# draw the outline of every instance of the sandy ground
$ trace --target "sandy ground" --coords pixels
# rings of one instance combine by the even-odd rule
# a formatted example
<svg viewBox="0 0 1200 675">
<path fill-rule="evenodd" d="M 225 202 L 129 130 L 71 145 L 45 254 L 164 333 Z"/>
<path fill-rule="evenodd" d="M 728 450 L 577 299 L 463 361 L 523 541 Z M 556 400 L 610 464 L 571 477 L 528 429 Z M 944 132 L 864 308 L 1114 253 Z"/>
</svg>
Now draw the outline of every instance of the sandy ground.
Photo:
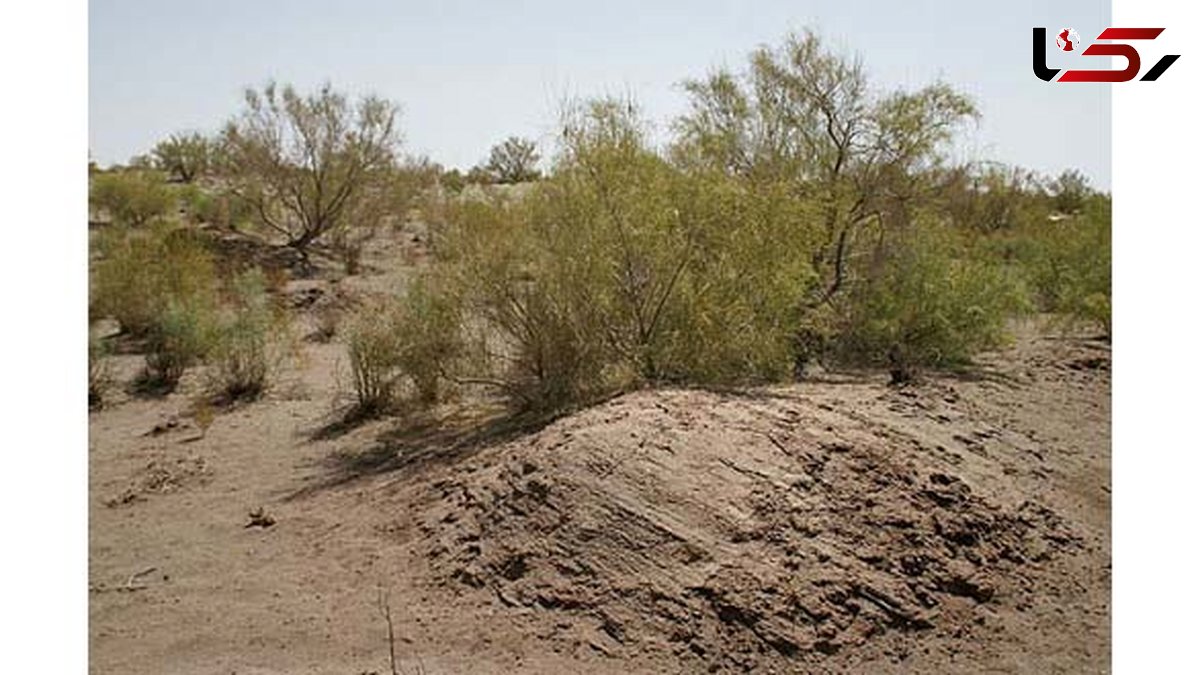
<svg viewBox="0 0 1200 675">
<path fill-rule="evenodd" d="M 936 377 L 907 388 L 887 387 L 882 376 L 845 377 L 748 391 L 658 390 L 631 393 L 538 427 L 462 419 L 382 420 L 347 429 L 334 424 L 345 395 L 346 364 L 341 344 L 307 342 L 264 400 L 220 413 L 204 434 L 187 414 L 200 374 L 164 400 L 118 396 L 90 417 L 90 660 L 93 673 L 390 673 L 387 613 L 392 620 L 399 673 L 706 672 L 1107 672 L 1110 655 L 1110 352 L 1103 342 L 1054 336 L 1030 324 L 1021 327 L 1012 348 L 983 356 L 974 377 Z M 292 282 L 302 334 L 309 328 L 308 298 L 335 297 L 328 282 Z M 112 356 L 117 380 L 133 378 L 141 357 Z M 371 275 L 338 284 L 380 291 L 397 280 Z M 256 511 L 274 524 L 251 525 Z"/>
</svg>

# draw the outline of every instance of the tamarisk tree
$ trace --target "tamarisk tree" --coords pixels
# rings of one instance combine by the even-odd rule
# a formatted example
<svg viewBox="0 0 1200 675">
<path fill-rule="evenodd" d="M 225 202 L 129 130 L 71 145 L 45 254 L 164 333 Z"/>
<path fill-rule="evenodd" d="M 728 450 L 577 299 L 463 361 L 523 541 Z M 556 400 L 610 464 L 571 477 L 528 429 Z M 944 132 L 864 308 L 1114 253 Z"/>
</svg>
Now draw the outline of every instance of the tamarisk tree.
<svg viewBox="0 0 1200 675">
<path fill-rule="evenodd" d="M 311 244 L 338 228 L 357 225 L 354 214 L 370 212 L 369 202 L 387 198 L 386 184 L 392 172 L 399 136 L 396 120 L 399 106 L 374 96 L 365 96 L 354 103 L 327 84 L 313 94 L 301 95 L 290 85 L 280 88 L 271 82 L 260 91 L 249 88 L 245 94 L 245 111 L 226 126 L 223 136 L 225 170 L 230 177 L 234 193 L 249 203 L 264 226 L 286 238 L 286 244 L 304 253 Z"/>
</svg>

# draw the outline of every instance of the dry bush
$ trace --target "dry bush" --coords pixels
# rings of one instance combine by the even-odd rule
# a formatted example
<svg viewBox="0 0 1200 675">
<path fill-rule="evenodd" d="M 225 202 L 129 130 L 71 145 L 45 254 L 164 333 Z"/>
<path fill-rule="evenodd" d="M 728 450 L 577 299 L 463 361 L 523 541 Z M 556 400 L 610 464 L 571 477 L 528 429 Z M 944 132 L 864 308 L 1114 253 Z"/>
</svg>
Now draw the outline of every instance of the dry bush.
<svg viewBox="0 0 1200 675">
<path fill-rule="evenodd" d="M 337 335 L 342 317 L 343 310 L 332 303 L 325 303 L 314 307 L 312 314 L 315 320 L 316 330 L 312 336 L 317 342 L 329 342 Z"/>
<path fill-rule="evenodd" d="M 141 227 L 164 217 L 176 202 L 175 196 L 157 173 L 146 171 L 103 172 L 91 178 L 89 201 L 92 208 L 108 214 L 115 224 L 136 227 Z"/>
<path fill-rule="evenodd" d="M 348 276 L 356 276 L 362 272 L 362 257 L 367 243 L 374 235 L 373 228 L 359 227 L 361 228 L 341 228 L 331 235 L 330 250 L 342 264 L 344 273 Z"/>
</svg>

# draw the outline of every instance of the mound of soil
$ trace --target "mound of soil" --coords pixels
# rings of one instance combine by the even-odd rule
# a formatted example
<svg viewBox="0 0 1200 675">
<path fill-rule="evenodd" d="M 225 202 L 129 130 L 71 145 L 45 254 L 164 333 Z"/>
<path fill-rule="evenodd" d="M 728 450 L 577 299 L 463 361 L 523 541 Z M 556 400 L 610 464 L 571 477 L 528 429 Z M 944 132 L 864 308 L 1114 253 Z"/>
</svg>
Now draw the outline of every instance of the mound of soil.
<svg viewBox="0 0 1200 675">
<path fill-rule="evenodd" d="M 1007 505 L 978 492 L 929 453 L 911 451 L 865 425 L 833 427 L 803 396 L 764 394 L 761 398 L 678 391 L 638 393 L 619 399 L 478 457 L 476 470 L 435 482 L 420 524 L 430 565 L 445 587 L 491 592 L 505 606 L 558 613 L 552 638 L 583 644 L 607 656 L 670 655 L 689 671 L 830 666 L 830 654 L 844 664 L 867 660 L 905 661 L 914 647 L 914 634 L 966 643 L 998 607 L 1024 607 L 1054 579 L 1036 568 L 1080 547 L 1080 539 L 1056 512 L 1031 500 Z"/>
<path fill-rule="evenodd" d="M 740 392 L 663 390 L 632 393 L 533 430 L 503 423 L 478 425 L 471 411 L 444 410 L 430 419 L 386 418 L 319 433 L 338 401 L 344 345 L 313 341 L 262 401 L 221 411 L 203 435 L 186 420 L 196 389 L 189 384 L 162 399 L 117 399 L 89 417 L 89 660 L 94 673 L 256 673 L 260 675 L 389 672 L 393 652 L 400 672 L 440 673 L 1092 673 L 1110 670 L 1110 349 L 1101 341 L 1047 334 L 1031 323 L 1006 350 L 981 356 L 972 376 L 936 376 L 903 388 L 888 387 L 886 375 L 827 375 L 819 381 Z M 113 357 L 118 380 L 133 378 L 142 360 L 134 355 Z M 294 289 L 325 288 L 316 310 L 344 287 L 292 281 Z M 392 282 L 374 277 L 355 294 Z"/>
</svg>

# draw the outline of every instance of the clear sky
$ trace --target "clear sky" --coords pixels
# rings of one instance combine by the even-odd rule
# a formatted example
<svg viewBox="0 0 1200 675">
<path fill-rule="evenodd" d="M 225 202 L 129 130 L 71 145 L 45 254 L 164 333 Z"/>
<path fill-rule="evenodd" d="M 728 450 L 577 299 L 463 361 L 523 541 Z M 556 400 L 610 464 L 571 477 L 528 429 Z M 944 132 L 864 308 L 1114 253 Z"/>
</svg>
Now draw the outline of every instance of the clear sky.
<svg viewBox="0 0 1200 675">
<path fill-rule="evenodd" d="M 982 111 L 982 122 L 967 133 L 960 152 L 973 159 L 997 159 L 1049 173 L 1078 167 L 1102 189 L 1110 188 L 1111 85 L 1043 83 L 1032 74 L 1030 60 L 1031 27 L 1046 26 L 1051 33 L 1070 26 L 1087 42 L 1109 25 L 1110 2 L 1020 0 L 1001 2 L 803 0 L 750 2 L 705 0 L 482 1 L 288 0 L 173 2 L 138 0 L 91 0 L 89 11 L 89 140 L 92 157 L 102 164 L 124 162 L 174 130 L 214 131 L 241 107 L 241 89 L 273 79 L 309 89 L 327 80 L 348 93 L 374 92 L 402 104 L 406 152 L 427 155 L 448 166 L 470 167 L 482 159 L 491 145 L 511 134 L 536 138 L 550 152 L 560 103 L 565 97 L 612 93 L 633 95 L 661 128 L 686 106 L 679 82 L 721 65 L 740 67 L 749 51 L 760 44 L 777 44 L 788 31 L 811 26 L 839 48 L 860 54 L 875 84 L 886 88 L 919 86 L 939 78 L 974 96 Z M 1105 59 L 1064 54 L 1049 47 L 1050 67 L 1108 67 Z"/>
</svg>

